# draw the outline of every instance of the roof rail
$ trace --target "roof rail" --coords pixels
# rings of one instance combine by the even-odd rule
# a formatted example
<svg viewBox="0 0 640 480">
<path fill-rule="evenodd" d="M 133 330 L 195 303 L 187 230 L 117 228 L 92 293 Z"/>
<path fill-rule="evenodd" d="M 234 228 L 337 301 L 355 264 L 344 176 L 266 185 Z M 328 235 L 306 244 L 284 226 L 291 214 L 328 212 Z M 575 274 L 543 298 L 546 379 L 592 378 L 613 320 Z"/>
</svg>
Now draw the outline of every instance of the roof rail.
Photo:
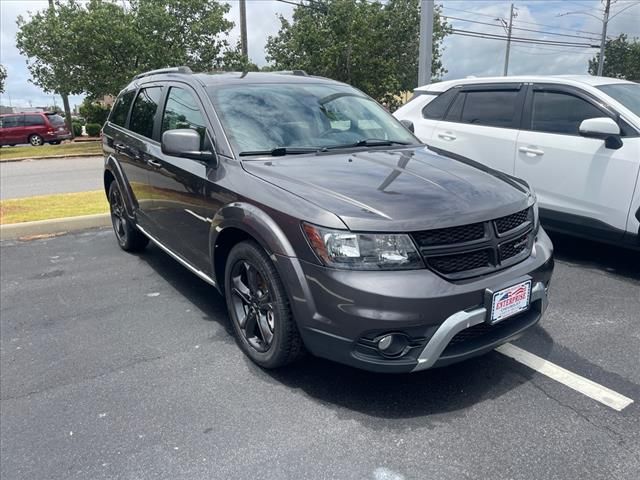
<svg viewBox="0 0 640 480">
<path fill-rule="evenodd" d="M 268 73 L 279 74 L 286 75 L 305 76 L 309 76 L 304 70 L 296 69 L 294 70 L 283 71 L 279 71 L 267 72 Z"/>
<path fill-rule="evenodd" d="M 173 67 L 163 68 L 141 73 L 135 76 L 133 80 L 157 74 L 170 73 L 176 73 L 191 74 L 192 70 L 187 66 L 180 66 L 178 67 Z"/>
</svg>

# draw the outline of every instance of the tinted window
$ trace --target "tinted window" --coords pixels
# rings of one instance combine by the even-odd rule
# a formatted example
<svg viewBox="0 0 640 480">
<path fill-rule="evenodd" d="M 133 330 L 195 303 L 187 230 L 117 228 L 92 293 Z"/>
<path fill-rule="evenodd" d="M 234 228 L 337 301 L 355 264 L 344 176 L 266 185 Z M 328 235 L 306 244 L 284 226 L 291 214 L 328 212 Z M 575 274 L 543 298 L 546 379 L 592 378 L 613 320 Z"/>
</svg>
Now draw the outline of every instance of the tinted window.
<svg viewBox="0 0 640 480">
<path fill-rule="evenodd" d="M 45 125 L 45 121 L 43 117 L 40 115 L 25 115 L 24 120 L 24 125 L 27 126 L 32 126 Z"/>
<path fill-rule="evenodd" d="M 129 127 L 129 129 L 148 138 L 152 138 L 153 134 L 154 121 L 160 99 L 161 91 L 161 87 L 149 87 L 141 89 L 133 105 Z"/>
<path fill-rule="evenodd" d="M 57 127 L 63 126 L 65 125 L 65 121 L 63 117 L 57 114 L 51 114 L 47 115 L 48 119 L 52 126 Z"/>
<path fill-rule="evenodd" d="M 422 111 L 423 118 L 429 119 L 433 119 L 437 120 L 442 119 L 451 101 L 457 92 L 457 89 L 451 89 L 441 94 L 425 106 Z"/>
<path fill-rule="evenodd" d="M 513 127 L 516 108 L 516 102 L 519 92 L 515 90 L 503 91 L 491 90 L 493 91 L 467 91 L 461 118 L 461 122 L 471 124 L 498 127 Z"/>
<path fill-rule="evenodd" d="M 10 116 L 4 117 L 2 119 L 2 127 L 5 128 L 15 127 L 22 126 L 23 124 L 23 116 L 21 115 L 12 115 L 14 116 Z"/>
<path fill-rule="evenodd" d="M 120 96 L 115 103 L 112 109 L 109 121 L 117 125 L 121 126 L 125 126 L 126 121 L 130 106 L 136 91 L 129 91 Z"/>
<path fill-rule="evenodd" d="M 578 127 L 584 119 L 606 116 L 602 111 L 590 103 L 580 98 L 570 94 L 557 92 L 541 91 L 536 91 L 534 94 L 532 112 L 531 129 L 544 132 L 579 135 Z"/>
<path fill-rule="evenodd" d="M 201 140 L 201 150 L 207 150 L 211 148 L 205 148 L 206 136 L 206 125 L 198 103 L 191 92 L 177 87 L 172 87 L 169 92 L 162 121 L 162 132 L 173 129 L 191 129 L 195 130 L 200 134 Z"/>
<path fill-rule="evenodd" d="M 464 92 L 460 92 L 456 97 L 448 111 L 444 119 L 446 121 L 459 122 L 461 115 L 466 95 Z"/>
</svg>

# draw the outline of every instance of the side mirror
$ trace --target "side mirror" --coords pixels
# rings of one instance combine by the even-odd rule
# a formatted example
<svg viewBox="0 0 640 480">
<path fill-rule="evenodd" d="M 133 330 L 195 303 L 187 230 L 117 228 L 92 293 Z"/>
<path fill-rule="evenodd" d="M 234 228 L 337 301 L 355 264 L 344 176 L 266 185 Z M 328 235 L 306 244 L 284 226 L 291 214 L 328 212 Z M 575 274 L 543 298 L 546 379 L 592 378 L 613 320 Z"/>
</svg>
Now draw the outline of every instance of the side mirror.
<svg viewBox="0 0 640 480">
<path fill-rule="evenodd" d="M 399 121 L 401 122 L 405 127 L 406 128 L 413 133 L 414 133 L 414 126 L 413 122 L 409 120 L 404 119 Z"/>
<path fill-rule="evenodd" d="M 585 137 L 603 139 L 605 142 L 605 147 L 611 149 L 618 149 L 622 147 L 623 143 L 620 137 L 620 129 L 617 123 L 612 119 L 608 117 L 598 117 L 596 118 L 592 118 L 582 121 L 579 127 L 579 134 Z"/>
<path fill-rule="evenodd" d="M 161 146 L 161 150 L 164 154 L 174 156 L 202 161 L 208 163 L 217 163 L 217 158 L 214 152 L 200 150 L 201 139 L 199 133 L 192 129 L 172 129 L 164 132 L 162 136 Z"/>
</svg>

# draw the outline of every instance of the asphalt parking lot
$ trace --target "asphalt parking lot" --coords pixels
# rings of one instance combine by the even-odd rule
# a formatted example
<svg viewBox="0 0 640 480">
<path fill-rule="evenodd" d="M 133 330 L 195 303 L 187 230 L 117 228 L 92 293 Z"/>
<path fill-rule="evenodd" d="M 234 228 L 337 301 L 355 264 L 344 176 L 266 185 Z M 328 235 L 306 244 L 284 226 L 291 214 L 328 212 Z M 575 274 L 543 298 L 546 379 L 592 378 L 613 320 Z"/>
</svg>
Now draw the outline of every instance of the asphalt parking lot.
<svg viewBox="0 0 640 480">
<path fill-rule="evenodd" d="M 110 230 L 106 229 L 31 241 L 3 242 L 0 251 L 0 450 L 2 479 L 194 479 L 261 478 L 406 480 L 411 479 L 637 479 L 640 464 L 640 254 L 583 241 L 555 236 L 557 260 L 549 310 L 543 322 L 517 343 L 519 347 L 634 400 L 630 405 L 618 412 L 497 352 L 451 367 L 402 376 L 372 374 L 312 358 L 282 371 L 263 371 L 249 362 L 235 345 L 228 326 L 224 303 L 217 293 L 153 246 L 137 257 L 120 252 Z"/>
</svg>

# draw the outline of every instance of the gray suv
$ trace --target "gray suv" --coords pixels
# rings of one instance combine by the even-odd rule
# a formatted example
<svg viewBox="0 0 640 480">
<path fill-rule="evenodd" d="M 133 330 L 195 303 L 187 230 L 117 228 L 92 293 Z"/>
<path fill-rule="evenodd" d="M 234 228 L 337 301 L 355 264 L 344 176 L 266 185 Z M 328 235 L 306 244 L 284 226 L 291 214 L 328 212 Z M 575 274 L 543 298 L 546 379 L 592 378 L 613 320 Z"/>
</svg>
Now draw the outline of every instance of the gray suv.
<svg viewBox="0 0 640 480">
<path fill-rule="evenodd" d="M 116 238 L 125 251 L 143 250 L 149 240 L 224 295 L 239 347 L 258 365 L 272 369 L 292 362 L 306 352 L 364 369 L 385 372 L 409 372 L 444 365 L 476 356 L 517 337 L 539 321 L 547 306 L 547 290 L 553 269 L 552 244 L 539 223 L 535 196 L 526 183 L 458 156 L 437 152 L 421 143 L 410 130 L 363 93 L 347 85 L 301 72 L 194 74 L 182 66 L 138 75 L 119 95 L 102 132 L 105 161 L 104 181 Z"/>
</svg>

